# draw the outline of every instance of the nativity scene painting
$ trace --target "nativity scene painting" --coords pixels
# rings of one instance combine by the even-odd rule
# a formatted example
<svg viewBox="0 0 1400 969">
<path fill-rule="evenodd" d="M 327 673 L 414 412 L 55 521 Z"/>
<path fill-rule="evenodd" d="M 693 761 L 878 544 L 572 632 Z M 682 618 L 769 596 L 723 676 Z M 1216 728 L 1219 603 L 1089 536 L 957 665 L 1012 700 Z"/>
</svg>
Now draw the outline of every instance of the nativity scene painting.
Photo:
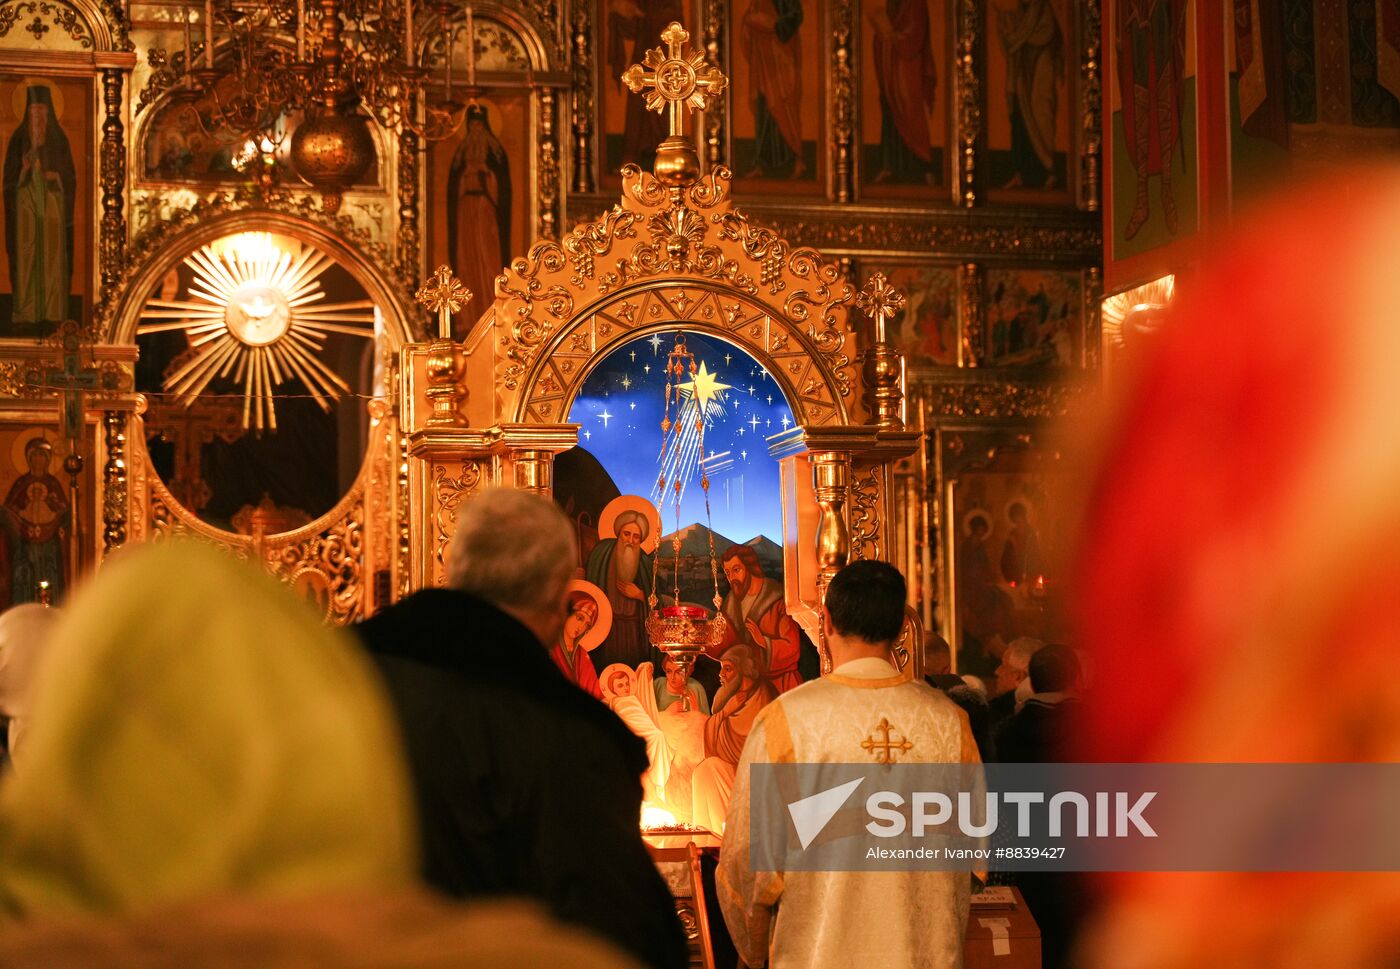
<svg viewBox="0 0 1400 969">
<path fill-rule="evenodd" d="M 652 766 L 646 777 L 649 804 L 677 822 L 717 831 L 722 824 L 739 752 L 756 715 L 772 698 L 816 675 L 816 649 L 787 610 L 784 593 L 781 530 L 777 462 L 769 453 L 767 439 L 793 426 L 793 412 L 772 376 L 748 354 L 724 340 L 702 334 L 662 332 L 623 343 L 595 365 L 574 402 L 568 419 L 581 425 L 579 446 L 558 458 L 554 496 L 574 523 L 582 552 L 564 638 L 576 627 L 592 661 L 555 649 L 555 661 L 577 684 L 605 700 L 648 744 Z M 689 675 L 651 642 L 646 624 L 653 599 L 661 609 L 716 611 L 726 619 L 723 635 L 704 650 Z M 668 359 L 678 345 L 696 357 L 696 375 L 666 396 Z M 684 429 L 663 443 L 662 420 Z"/>
</svg>

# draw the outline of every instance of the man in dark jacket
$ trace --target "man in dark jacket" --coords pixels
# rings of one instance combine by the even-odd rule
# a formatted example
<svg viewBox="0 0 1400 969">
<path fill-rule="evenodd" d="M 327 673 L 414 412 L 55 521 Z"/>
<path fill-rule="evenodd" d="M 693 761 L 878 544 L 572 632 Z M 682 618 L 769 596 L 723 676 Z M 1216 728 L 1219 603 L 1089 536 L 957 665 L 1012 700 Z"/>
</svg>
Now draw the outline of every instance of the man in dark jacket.
<svg viewBox="0 0 1400 969">
<path fill-rule="evenodd" d="M 679 967 L 687 962 L 686 943 L 671 896 L 640 838 L 641 773 L 648 767 L 645 745 L 605 706 L 566 679 L 545 651 L 561 632 L 565 614 L 565 587 L 577 560 L 572 533 L 562 513 L 547 499 L 511 489 L 491 488 L 462 505 L 447 561 L 449 588 L 420 590 L 355 628 L 381 668 L 400 717 L 417 796 L 424 851 L 424 878 L 434 888 L 456 897 L 512 895 L 536 898 L 561 919 L 589 928 L 654 967 Z"/>
</svg>

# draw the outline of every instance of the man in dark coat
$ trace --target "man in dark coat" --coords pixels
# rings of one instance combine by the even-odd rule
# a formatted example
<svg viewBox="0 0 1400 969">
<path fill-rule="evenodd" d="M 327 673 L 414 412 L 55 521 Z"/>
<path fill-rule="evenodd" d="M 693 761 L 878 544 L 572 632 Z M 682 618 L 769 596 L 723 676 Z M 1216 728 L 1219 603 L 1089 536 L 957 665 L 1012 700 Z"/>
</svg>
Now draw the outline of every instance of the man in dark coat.
<svg viewBox="0 0 1400 969">
<path fill-rule="evenodd" d="M 382 670 L 400 718 L 417 795 L 423 840 L 425 881 L 453 897 L 521 895 L 537 899 L 561 919 L 591 929 L 654 967 L 680 967 L 687 962 L 686 943 L 671 896 L 640 838 L 641 774 L 648 766 L 644 745 L 609 709 L 565 678 L 545 651 L 563 629 L 567 582 L 578 558 L 569 524 L 551 501 L 523 492 L 493 487 L 463 504 L 448 556 L 448 589 L 425 589 L 384 610 L 356 628 Z"/>
</svg>

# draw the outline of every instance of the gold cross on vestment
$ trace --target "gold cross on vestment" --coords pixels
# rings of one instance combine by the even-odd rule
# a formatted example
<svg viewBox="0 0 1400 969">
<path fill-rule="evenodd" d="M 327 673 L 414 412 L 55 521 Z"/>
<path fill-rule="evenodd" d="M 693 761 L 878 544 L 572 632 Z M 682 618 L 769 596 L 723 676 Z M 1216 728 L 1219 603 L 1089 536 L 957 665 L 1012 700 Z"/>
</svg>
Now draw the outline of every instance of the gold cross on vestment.
<svg viewBox="0 0 1400 969">
<path fill-rule="evenodd" d="M 418 303 L 438 315 L 438 337 L 443 340 L 451 340 L 451 318 L 473 298 L 473 294 L 452 272 L 448 265 L 440 265 L 433 274 L 418 290 L 415 295 Z"/>
<path fill-rule="evenodd" d="M 895 315 L 905 307 L 907 301 L 904 293 L 892 286 L 884 273 L 878 272 L 870 277 L 862 288 L 857 299 L 857 306 L 875 322 L 875 343 L 885 343 L 886 325 Z"/>
<path fill-rule="evenodd" d="M 634 64 L 625 71 L 620 80 L 635 94 L 650 88 L 645 96 L 645 108 L 660 113 L 669 109 L 669 136 L 683 135 L 682 106 L 694 110 L 707 110 L 711 101 L 723 91 L 728 80 L 718 67 L 706 63 L 704 51 L 686 49 L 690 34 L 678 23 L 672 22 L 660 35 L 667 49 L 655 48 L 646 51 L 642 64 Z"/>
<path fill-rule="evenodd" d="M 896 763 L 894 751 L 907 751 L 912 749 L 913 743 L 902 737 L 897 741 L 891 741 L 891 732 L 895 730 L 885 717 L 883 718 L 874 730 L 883 734 L 883 740 L 876 741 L 873 736 L 867 738 L 859 745 L 864 749 L 873 753 L 877 763 L 886 764 Z"/>
</svg>

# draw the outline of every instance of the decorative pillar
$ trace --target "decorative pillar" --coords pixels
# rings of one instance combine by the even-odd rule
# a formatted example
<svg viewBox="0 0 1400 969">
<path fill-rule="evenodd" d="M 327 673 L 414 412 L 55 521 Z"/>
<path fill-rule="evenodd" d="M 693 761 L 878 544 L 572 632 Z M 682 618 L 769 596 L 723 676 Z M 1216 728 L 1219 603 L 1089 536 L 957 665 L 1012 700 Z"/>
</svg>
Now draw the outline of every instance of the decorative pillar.
<svg viewBox="0 0 1400 969">
<path fill-rule="evenodd" d="M 708 170 L 727 164 L 726 150 L 727 144 L 727 119 L 726 108 L 727 98 L 716 98 L 705 112 L 705 163 Z M 725 0 L 706 0 L 704 19 L 704 44 L 707 62 L 714 64 L 723 63 L 728 59 L 724 56 L 725 31 L 729 20 L 729 3 Z"/>
<path fill-rule="evenodd" d="M 986 345 L 982 271 L 979 264 L 970 262 L 960 265 L 958 271 L 959 315 L 961 322 L 961 349 L 962 365 L 966 367 L 979 367 L 985 358 Z"/>
<path fill-rule="evenodd" d="M 856 55 L 854 44 L 855 12 L 853 0 L 837 0 L 832 6 L 833 33 L 832 62 L 832 167 L 833 175 L 832 196 L 836 202 L 846 203 L 855 199 L 856 152 L 856 97 L 853 62 Z"/>
<path fill-rule="evenodd" d="M 845 505 L 848 497 L 850 457 L 845 451 L 822 451 L 811 453 L 814 481 L 814 496 L 820 511 L 816 543 L 818 596 L 822 598 L 831 579 L 849 560 L 850 542 L 845 513 Z M 825 643 L 821 642 L 822 674 L 831 672 L 831 659 Z"/>
<path fill-rule="evenodd" d="M 123 211 L 123 198 L 126 179 L 126 150 L 122 117 L 122 91 L 125 71 L 117 66 L 101 70 L 104 115 L 100 158 L 101 204 L 102 209 L 99 252 L 101 287 L 104 298 L 114 292 L 120 280 L 125 257 L 126 227 Z"/>
<path fill-rule="evenodd" d="M 104 555 L 126 543 L 128 508 L 127 469 L 125 453 L 127 415 L 125 411 L 109 410 L 104 412 L 105 449 L 107 458 L 104 468 L 103 511 L 104 533 Z"/>
<path fill-rule="evenodd" d="M 594 190 L 592 135 L 594 111 L 592 57 L 592 33 L 590 19 L 591 2 L 580 0 L 572 4 L 573 82 L 571 100 L 574 143 L 573 157 L 572 192 L 587 193 Z"/>
<path fill-rule="evenodd" d="M 421 256 L 420 231 L 418 222 L 419 192 L 419 151 L 418 136 L 406 128 L 399 134 L 398 169 L 397 177 L 398 201 L 397 259 L 404 276 L 409 279 L 416 278 L 421 271 L 419 263 Z"/>
<path fill-rule="evenodd" d="M 547 496 L 552 495 L 552 464 L 554 452 L 545 450 L 526 450 L 515 454 L 514 475 L 515 488 Z"/>
<path fill-rule="evenodd" d="M 1081 65 L 1082 85 L 1082 174 L 1080 204 L 1085 211 L 1096 212 L 1101 209 L 1100 194 L 1102 151 L 1101 28 L 1101 0 L 1083 0 L 1082 26 L 1084 39 Z"/>
<path fill-rule="evenodd" d="M 957 138 L 958 142 L 956 200 L 961 206 L 970 207 L 976 203 L 976 156 L 982 121 L 980 101 L 980 86 L 977 74 L 976 54 L 979 38 L 982 5 L 976 0 L 959 0 L 957 19 L 956 68 L 955 77 L 957 96 Z"/>
<path fill-rule="evenodd" d="M 539 126 L 537 185 L 538 189 L 538 235 L 543 239 L 557 240 L 559 235 L 560 213 L 560 177 L 559 150 L 556 121 L 556 94 L 554 89 L 546 84 L 537 88 L 537 98 Z M 494 300 L 494 293 L 484 294 L 487 305 Z"/>
<path fill-rule="evenodd" d="M 867 422 L 889 430 L 898 431 L 903 429 L 902 407 L 903 393 L 902 389 L 903 365 L 901 354 L 887 342 L 887 322 L 905 306 L 906 298 L 902 292 L 890 285 L 886 275 L 878 271 L 872 275 L 858 295 L 857 306 L 871 319 L 874 341 L 863 354 L 862 375 L 865 389 L 863 399 L 869 416 Z"/>
</svg>

